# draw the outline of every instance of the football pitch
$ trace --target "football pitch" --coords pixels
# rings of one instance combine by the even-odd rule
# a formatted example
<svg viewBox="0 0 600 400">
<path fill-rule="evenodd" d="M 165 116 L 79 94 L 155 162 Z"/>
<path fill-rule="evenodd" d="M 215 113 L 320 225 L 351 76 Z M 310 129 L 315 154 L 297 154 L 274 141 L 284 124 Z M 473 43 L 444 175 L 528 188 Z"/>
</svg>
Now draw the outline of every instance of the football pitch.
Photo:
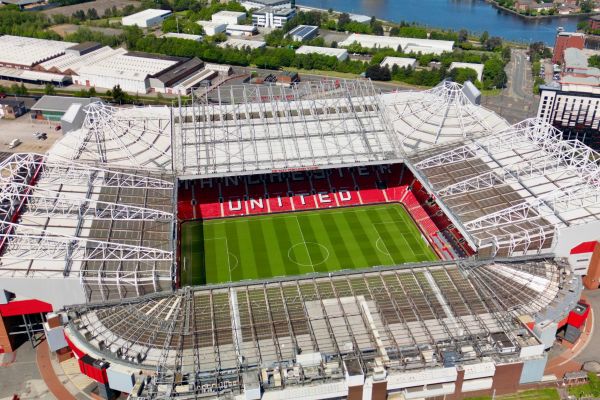
<svg viewBox="0 0 600 400">
<path fill-rule="evenodd" d="M 180 262 L 182 286 L 229 282 L 322 272 L 330 272 L 346 269 L 354 269 L 432 260 L 438 257 L 426 242 L 403 206 L 399 204 L 380 205 L 307 211 L 291 213 L 240 217 L 236 218 L 185 222 L 181 228 L 181 254 Z"/>
</svg>

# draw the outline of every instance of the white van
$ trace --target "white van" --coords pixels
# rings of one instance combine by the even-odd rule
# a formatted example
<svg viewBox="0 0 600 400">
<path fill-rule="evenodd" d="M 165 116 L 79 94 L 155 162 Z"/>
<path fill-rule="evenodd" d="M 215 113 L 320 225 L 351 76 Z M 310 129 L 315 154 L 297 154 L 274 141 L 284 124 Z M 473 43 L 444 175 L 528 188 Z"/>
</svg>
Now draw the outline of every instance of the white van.
<svg viewBox="0 0 600 400">
<path fill-rule="evenodd" d="M 14 139 L 10 142 L 8 147 L 11 149 L 16 147 L 22 143 L 22 141 L 21 140 L 17 138 L 18 139 Z"/>
</svg>

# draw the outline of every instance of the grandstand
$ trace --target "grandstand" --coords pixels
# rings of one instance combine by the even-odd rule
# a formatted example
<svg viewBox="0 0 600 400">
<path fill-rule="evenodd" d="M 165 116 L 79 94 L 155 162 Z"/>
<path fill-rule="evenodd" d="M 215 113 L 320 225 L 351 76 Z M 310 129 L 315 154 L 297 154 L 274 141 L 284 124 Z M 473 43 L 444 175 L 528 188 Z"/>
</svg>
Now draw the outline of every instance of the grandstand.
<svg viewBox="0 0 600 400">
<path fill-rule="evenodd" d="M 386 382 L 388 392 L 409 390 L 413 397 L 453 395 L 458 386 L 456 365 L 481 371 L 468 379 L 485 377 L 491 387 L 493 381 L 511 380 L 500 365 L 519 370 L 525 353 L 530 361 L 541 358 L 543 348 L 535 337 L 516 322 L 515 316 L 545 308 L 559 293 L 560 271 L 550 261 L 533 262 L 481 264 L 465 277 L 457 264 L 450 263 L 412 269 L 408 268 L 285 280 L 278 282 L 248 282 L 236 286 L 196 288 L 114 304 L 87 305 L 71 309 L 71 321 L 66 332 L 77 351 L 117 363 L 128 360 L 142 368 L 156 368 L 157 374 L 140 385 L 143 394 L 132 398 L 168 398 L 176 390 L 178 396 L 234 395 L 244 390 L 248 393 L 259 376 L 265 397 L 316 398 L 348 397 L 353 381 L 350 376 L 367 376 L 361 385 L 367 393 L 379 383 Z M 502 269 L 501 279 L 485 279 L 497 269 Z"/>
<path fill-rule="evenodd" d="M 471 102 L 461 86 L 447 81 L 428 91 L 378 93 L 368 80 L 340 81 L 305 82 L 290 88 L 252 85 L 218 87 L 208 95 L 177 106 L 116 108 L 99 102 L 86 106 L 83 128 L 65 134 L 46 155 L 15 154 L 0 163 L 3 198 L 0 287 L 27 297 L 42 299 L 68 311 L 67 337 L 78 359 L 106 359 L 114 373 L 143 370 L 126 391 L 139 400 L 244 394 L 245 398 L 362 398 L 362 394 L 397 392 L 408 398 L 509 392 L 521 384 L 541 380 L 545 363 L 544 349 L 551 345 L 558 325 L 579 300 L 581 282 L 560 259 L 582 241 L 598 238 L 598 154 L 579 142 L 563 140 L 559 131 L 535 119 L 511 126 L 503 118 Z M 380 231 L 377 223 L 391 223 Z"/>
</svg>

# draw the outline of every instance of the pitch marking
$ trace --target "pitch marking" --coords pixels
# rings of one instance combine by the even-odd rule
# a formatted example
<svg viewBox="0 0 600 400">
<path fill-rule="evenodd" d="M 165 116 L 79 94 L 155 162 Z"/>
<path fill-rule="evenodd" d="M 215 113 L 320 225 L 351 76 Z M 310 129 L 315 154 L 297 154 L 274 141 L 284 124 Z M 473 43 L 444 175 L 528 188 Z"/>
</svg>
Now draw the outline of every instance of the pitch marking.
<svg viewBox="0 0 600 400">
<path fill-rule="evenodd" d="M 314 267 L 325 263 L 329 259 L 330 255 L 329 249 L 325 246 L 319 243 L 313 242 L 300 242 L 302 243 L 297 243 L 291 246 L 288 251 L 288 259 L 292 262 L 300 266 L 307 267 L 312 267 L 314 273 L 315 272 Z M 309 257 L 310 263 L 302 263 L 294 260 L 291 254 L 294 248 L 299 246 L 303 246 L 305 249 Z M 322 261 L 315 263 L 313 262 L 310 251 L 309 252 L 308 244 L 315 245 L 325 250 L 326 254 Z"/>
</svg>

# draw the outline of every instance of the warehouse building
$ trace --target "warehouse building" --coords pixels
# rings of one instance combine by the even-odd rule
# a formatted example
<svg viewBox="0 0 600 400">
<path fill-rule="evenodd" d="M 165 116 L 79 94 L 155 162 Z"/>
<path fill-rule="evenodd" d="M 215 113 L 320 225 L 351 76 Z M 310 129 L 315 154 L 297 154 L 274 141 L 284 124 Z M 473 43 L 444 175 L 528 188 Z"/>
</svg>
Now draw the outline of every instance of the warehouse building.
<svg viewBox="0 0 600 400">
<path fill-rule="evenodd" d="M 241 5 L 248 10 L 264 8 L 265 7 L 272 7 L 291 8 L 295 8 L 295 0 L 242 0 Z"/>
<path fill-rule="evenodd" d="M 77 45 L 76 43 L 23 37 L 7 35 L 2 35 L 0 39 L 0 67 L 18 68 L 28 70 L 32 69 L 34 65 L 38 64 L 64 54 L 68 48 Z"/>
<path fill-rule="evenodd" d="M 151 88 L 148 78 L 159 74 L 169 69 L 186 60 L 182 58 L 153 55 L 144 53 L 128 52 L 123 48 L 117 49 L 118 54 L 100 61 L 94 64 L 87 65 L 79 70 L 79 75 L 74 78 L 75 83 L 88 87 L 112 88 L 118 84 L 125 91 L 132 92 L 147 93 Z"/>
<path fill-rule="evenodd" d="M 122 18 L 122 25 L 127 26 L 137 26 L 141 28 L 149 28 L 161 24 L 164 19 L 171 15 L 171 11 L 167 10 L 153 9 L 148 9 Z"/>
<path fill-rule="evenodd" d="M 72 104 L 78 104 L 84 106 L 89 104 L 98 99 L 94 98 L 83 98 L 63 96 L 44 95 L 41 99 L 36 102 L 31 108 L 31 116 L 32 120 L 43 121 L 49 121 L 56 122 L 60 121 Z"/>
<path fill-rule="evenodd" d="M 229 24 L 231 25 L 227 25 L 226 32 L 228 35 L 233 36 L 252 36 L 258 33 L 256 26 L 251 25 L 247 25 Z"/>
<path fill-rule="evenodd" d="M 260 48 L 264 48 L 266 46 L 266 42 L 257 40 L 250 40 L 231 38 L 226 41 L 220 44 L 220 47 L 229 47 L 239 49 L 247 49 L 252 50 Z"/>
<path fill-rule="evenodd" d="M 335 57 L 340 61 L 345 61 L 348 57 L 348 52 L 346 49 L 338 48 L 330 48 L 326 47 L 310 46 L 305 45 L 296 50 L 296 54 L 317 54 L 327 56 L 331 56 Z"/>
<path fill-rule="evenodd" d="M 161 38 L 174 38 L 179 39 L 190 40 L 198 42 L 202 42 L 202 37 L 201 35 L 197 35 L 181 33 L 170 32 L 162 35 Z"/>
<path fill-rule="evenodd" d="M 400 68 L 407 68 L 409 67 L 414 69 L 417 65 L 417 59 L 412 58 L 397 57 L 389 56 L 384 58 L 384 59 L 380 64 L 381 67 L 387 67 L 391 70 L 394 66 L 398 66 Z"/>
<path fill-rule="evenodd" d="M 246 17 L 246 13 L 242 12 L 230 11 L 224 10 L 213 14 L 211 18 L 212 22 L 221 23 L 229 25 L 233 25 L 240 24 L 244 21 Z"/>
<path fill-rule="evenodd" d="M 210 21 L 205 21 L 201 20 L 196 22 L 203 28 L 205 35 L 209 36 L 213 36 L 219 33 L 221 33 L 225 32 L 227 26 L 228 25 L 223 23 Z"/>
<path fill-rule="evenodd" d="M 318 26 L 303 25 L 299 25 L 288 33 L 288 35 L 292 40 L 302 42 L 300 41 L 310 40 L 318 35 Z"/>
<path fill-rule="evenodd" d="M 477 74 L 477 79 L 481 82 L 483 78 L 483 73 L 484 65 L 482 64 L 474 63 L 456 62 L 452 62 L 449 67 L 449 71 L 450 71 L 456 68 L 468 68 L 474 70 Z"/>
<path fill-rule="evenodd" d="M 252 15 L 252 24 L 258 27 L 275 28 L 281 28 L 285 23 L 291 19 L 296 15 L 296 11 L 292 8 L 274 7 L 265 7 L 256 11 Z"/>
<path fill-rule="evenodd" d="M 173 88 L 178 85 L 177 83 L 193 75 L 200 70 L 203 69 L 204 64 L 202 60 L 195 57 L 184 62 L 180 63 L 149 78 L 150 91 L 171 94 L 177 93 L 176 89 Z"/>
<path fill-rule="evenodd" d="M 444 52 L 452 52 L 454 41 L 436 40 L 399 37 L 378 36 L 374 35 L 352 34 L 346 39 L 338 44 L 341 47 L 346 47 L 351 45 L 355 42 L 366 48 L 390 48 L 396 50 L 400 47 L 404 53 L 409 53 L 436 54 L 438 55 Z"/>
</svg>

